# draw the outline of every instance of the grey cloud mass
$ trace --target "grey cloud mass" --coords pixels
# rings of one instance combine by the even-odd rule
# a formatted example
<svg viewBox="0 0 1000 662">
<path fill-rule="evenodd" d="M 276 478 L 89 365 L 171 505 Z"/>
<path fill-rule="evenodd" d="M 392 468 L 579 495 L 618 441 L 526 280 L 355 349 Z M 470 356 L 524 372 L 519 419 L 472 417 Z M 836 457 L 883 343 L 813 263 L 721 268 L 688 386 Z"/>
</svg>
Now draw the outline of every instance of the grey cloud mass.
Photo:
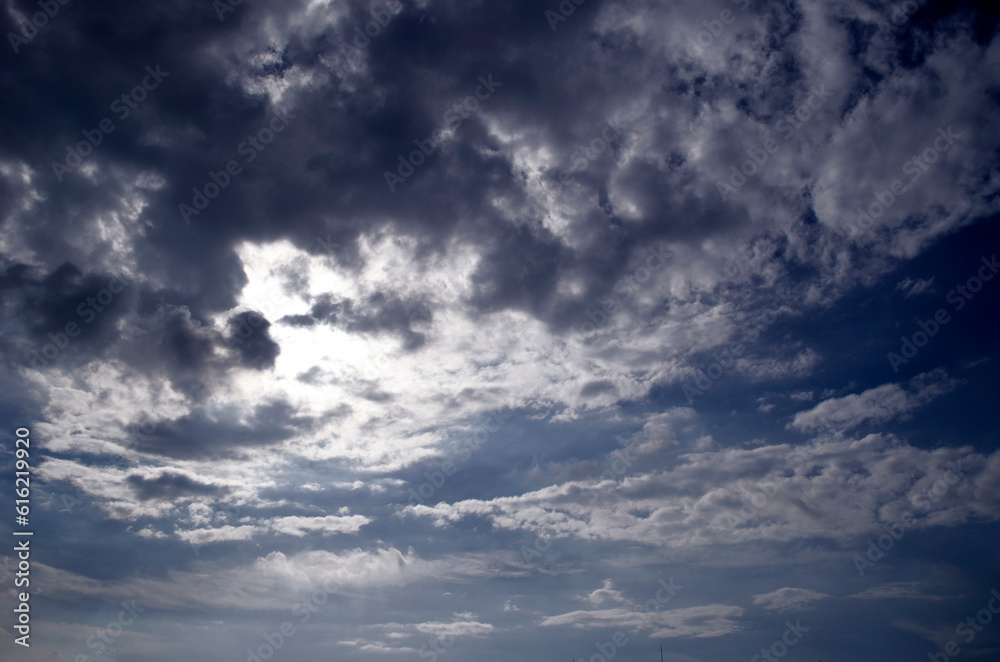
<svg viewBox="0 0 1000 662">
<path fill-rule="evenodd" d="M 446 0 L 176 0 L 151 4 L 10 0 L 1 10 L 0 136 L 0 379 L 8 548 L 0 554 L 0 659 L 65 661 L 280 660 L 641 659 L 663 650 L 664 662 L 740 659 L 989 659 L 1000 646 L 990 601 L 1000 579 L 992 553 L 1000 521 L 1000 427 L 996 424 L 1000 183 L 1000 14 L 989 3 L 900 0 L 450 2 Z M 30 561 L 10 547 L 30 538 Z"/>
</svg>

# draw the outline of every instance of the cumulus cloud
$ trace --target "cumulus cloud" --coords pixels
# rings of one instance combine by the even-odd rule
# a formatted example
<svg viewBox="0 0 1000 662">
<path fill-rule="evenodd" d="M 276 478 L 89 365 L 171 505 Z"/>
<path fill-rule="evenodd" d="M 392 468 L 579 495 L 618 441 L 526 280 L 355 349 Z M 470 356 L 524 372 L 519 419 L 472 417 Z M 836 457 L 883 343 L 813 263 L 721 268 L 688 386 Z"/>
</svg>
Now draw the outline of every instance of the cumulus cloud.
<svg viewBox="0 0 1000 662">
<path fill-rule="evenodd" d="M 613 580 L 609 578 L 604 580 L 602 588 L 597 589 L 586 596 L 586 600 L 593 605 L 598 606 L 605 602 L 613 602 L 626 603 L 630 602 L 621 591 L 614 589 Z"/>
</svg>

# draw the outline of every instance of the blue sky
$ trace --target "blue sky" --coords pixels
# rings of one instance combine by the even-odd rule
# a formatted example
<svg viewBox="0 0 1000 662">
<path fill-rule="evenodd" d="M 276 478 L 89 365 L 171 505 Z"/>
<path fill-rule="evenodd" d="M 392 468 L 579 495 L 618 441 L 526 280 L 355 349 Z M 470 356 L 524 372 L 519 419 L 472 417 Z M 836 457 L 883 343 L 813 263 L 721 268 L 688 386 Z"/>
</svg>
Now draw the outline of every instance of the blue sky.
<svg viewBox="0 0 1000 662">
<path fill-rule="evenodd" d="M 13 1 L 5 5 L 0 162 L 0 410 L 6 423 L 2 481 L 13 511 L 16 429 L 31 430 L 31 648 L 15 644 L 15 552 L 0 553 L 2 659 L 86 662 L 573 659 L 595 662 L 653 659 L 675 662 L 996 658 L 1000 645 L 997 542 L 1000 489 L 997 315 L 1000 59 L 996 10 L 968 2 L 505 2 L 178 2 L 149 6 L 117 2 L 49 8 Z"/>
</svg>

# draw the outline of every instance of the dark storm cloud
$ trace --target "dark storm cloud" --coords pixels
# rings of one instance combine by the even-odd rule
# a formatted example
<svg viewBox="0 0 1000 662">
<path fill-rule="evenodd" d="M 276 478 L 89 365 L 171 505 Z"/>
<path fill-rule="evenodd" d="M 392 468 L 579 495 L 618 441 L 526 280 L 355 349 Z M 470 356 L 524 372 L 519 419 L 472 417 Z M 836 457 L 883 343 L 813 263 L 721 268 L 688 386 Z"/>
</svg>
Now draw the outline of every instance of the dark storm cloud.
<svg viewBox="0 0 1000 662">
<path fill-rule="evenodd" d="M 589 291 L 580 299 L 589 301 L 606 293 L 635 247 L 656 237 L 697 238 L 735 221 L 720 209 L 698 209 L 677 190 L 673 199 L 655 194 L 680 183 L 671 165 L 648 163 L 626 177 L 644 215 L 663 219 L 634 234 L 608 232 L 618 222 L 613 208 L 585 210 L 581 219 L 592 238 L 574 254 L 537 229 L 509 237 L 510 224 L 485 202 L 498 196 L 527 204 L 519 173 L 484 130 L 485 112 L 526 127 L 555 149 L 562 166 L 548 177 L 568 168 L 573 152 L 599 135 L 604 123 L 636 88 L 637 76 L 629 67 L 645 56 L 635 43 L 611 41 L 590 52 L 585 27 L 601 5 L 596 1 L 579 8 L 569 23 L 552 33 L 535 3 L 517 2 L 434 14 L 408 4 L 363 52 L 345 44 L 371 19 L 365 6 L 355 3 L 333 32 L 313 34 L 288 22 L 301 5 L 243 4 L 220 23 L 204 3 L 182 3 L 147 14 L 114 2 L 59 29 L 87 34 L 97 28 L 128 24 L 87 61 L 63 56 L 65 67 L 44 73 L 64 96 L 76 95 L 74 104 L 59 103 L 57 113 L 39 113 L 50 126 L 36 126 L 46 143 L 42 158 L 10 145 L 45 175 L 37 183 L 57 205 L 29 238 L 33 244 L 49 243 L 60 218 L 59 200 L 73 199 L 75 207 L 103 214 L 119 208 L 128 188 L 95 187 L 75 172 L 59 183 L 47 175 L 52 161 L 109 111 L 109 103 L 141 81 L 145 65 L 160 62 L 170 74 L 129 119 L 121 120 L 88 160 L 134 173 L 154 171 L 167 185 L 147 192 L 149 207 L 142 213 L 155 224 L 137 248 L 145 268 L 143 276 L 170 284 L 162 293 L 167 303 L 188 307 L 196 316 L 231 307 L 243 280 L 231 270 L 234 243 L 242 239 L 265 241 L 285 237 L 307 250 L 319 252 L 316 237 L 332 237 L 341 263 L 357 264 L 355 240 L 359 231 L 398 217 L 395 230 L 416 235 L 432 251 L 453 234 L 478 238 L 491 249 L 476 278 L 482 284 L 473 301 L 482 310 L 524 308 L 545 320 L 580 314 L 581 302 L 556 297 L 553 288 L 561 269 L 579 270 Z M 458 128 L 459 140 L 442 147 L 392 195 L 386 190 L 383 174 L 441 124 L 444 111 L 473 93 L 480 75 L 492 75 L 502 85 Z M 260 96 L 250 96 L 238 83 L 292 82 L 297 71 L 317 76 L 322 85 L 291 87 L 289 127 L 247 163 L 237 149 L 267 124 L 271 113 Z M 243 171 L 187 226 L 176 210 L 231 160 L 238 160 Z M 581 195 L 604 190 L 614 150 L 576 176 Z M 285 29 L 289 39 L 279 51 L 245 38 L 262 30 L 266 20 Z M 21 76 L 40 75 L 39 48 L 22 52 L 17 62 Z M 357 328 L 401 327 L 386 310 L 377 319 L 356 320 Z M 57 57 L 65 54 L 55 31 L 39 37 Z M 363 86 L 345 63 L 362 61 L 371 73 Z M 81 84 L 83 70 L 107 71 L 97 85 Z M 19 103 L 25 114 L 55 99 L 27 98 Z M 419 333 L 402 331 L 408 348 L 424 343 Z M 57 240 L 45 253 L 74 251 Z M 656 141 L 667 147 L 674 137 L 666 130 Z M 586 63 L 609 68 L 595 78 Z M 468 55 L 469 39 L 478 43 L 474 57 Z M 519 43 L 519 54 L 509 57 L 511 43 Z M 218 57 L 205 58 L 206 41 Z"/>
<path fill-rule="evenodd" d="M 226 342 L 230 347 L 234 347 L 243 365 L 256 370 L 262 370 L 274 367 L 275 360 L 280 353 L 280 348 L 271 337 L 268 330 L 271 325 L 261 314 L 253 311 L 236 315 L 229 319 L 229 334 Z"/>
<path fill-rule="evenodd" d="M 292 326 L 307 327 L 320 323 L 355 333 L 367 334 L 390 333 L 402 338 L 404 348 L 411 351 L 419 348 L 427 341 L 424 334 L 413 330 L 412 325 L 421 322 L 430 322 L 433 318 L 432 312 L 422 300 L 405 301 L 393 295 L 377 291 L 357 303 L 350 299 L 335 301 L 329 294 L 320 295 L 311 307 L 309 314 L 288 315 L 278 321 Z"/>
<path fill-rule="evenodd" d="M 876 23 L 892 3 L 416 0 L 281 1 L 189 0 L 142 2 L 65 3 L 29 43 L 0 53 L 0 274 L 2 388 L 41 441 L 40 479 L 75 485 L 91 507 L 56 514 L 37 507 L 39 530 L 73 532 L 42 584 L 59 588 L 39 597 L 38 636 L 66 636 L 38 654 L 72 660 L 97 624 L 72 599 L 115 602 L 130 589 L 155 605 L 122 640 L 122 651 L 150 658 L 247 657 L 325 577 L 350 578 L 351 595 L 333 595 L 281 654 L 357 660 L 387 652 L 426 653 L 430 633 L 458 632 L 455 658 L 500 649 L 532 660 L 546 654 L 592 657 L 599 612 L 578 611 L 584 603 L 629 615 L 674 571 L 685 588 L 663 623 L 711 628 L 723 608 L 733 617 L 726 636 L 672 639 L 675 659 L 745 659 L 776 635 L 751 596 L 824 595 L 813 631 L 794 655 L 922 659 L 924 642 L 893 632 L 891 617 L 951 621 L 957 609 L 919 614 L 914 604 L 844 615 L 843 596 L 868 590 L 849 559 L 911 489 L 919 495 L 957 444 L 993 444 L 995 329 L 988 312 L 948 326 L 909 366 L 926 372 L 957 357 L 982 366 L 963 392 L 915 380 L 894 388 L 884 353 L 935 306 L 924 296 L 890 307 L 903 274 L 877 290 L 880 274 L 976 217 L 995 198 L 995 84 L 981 95 L 976 82 L 996 79 L 996 12 L 967 3 L 928 3 L 882 35 Z M 894 581 L 938 581 L 956 595 L 995 576 L 989 555 L 998 466 L 994 453 L 979 479 L 954 487 L 938 526 L 908 533 L 878 570 Z M 960 132 L 982 126 L 891 212 L 909 211 L 856 244 L 843 241 L 837 224 L 855 208 L 852 189 L 874 186 L 912 154 L 910 134 L 933 135 L 944 104 Z M 705 367 L 769 302 L 776 287 L 806 280 L 798 310 L 782 310 L 728 373 L 691 408 L 677 409 L 685 367 Z M 767 516 L 723 531 L 711 514 L 739 510 L 763 477 L 793 474 L 809 493 L 769 495 Z M 866 422 L 874 434 L 814 443 L 798 465 L 782 438 L 804 443 L 831 409 L 836 420 Z M 479 103 L 392 191 L 385 180 L 470 97 Z M 781 147 L 726 201 L 716 187 L 771 131 Z M 984 230 L 951 273 L 928 267 L 904 275 L 947 292 L 994 239 Z M 834 95 L 787 141 L 776 126 L 823 83 Z M 473 413 L 510 397 L 515 415 L 482 439 Z M 363 338 L 349 349 L 288 346 L 328 327 Z M 269 320 L 259 313 L 257 268 L 268 269 L 284 299 Z M 89 297 L 104 309 L 61 351 L 61 335 Z M 392 517 L 425 484 L 438 516 Z M 3 34 L 21 29 L 13 14 L 39 12 L 37 0 L 15 0 L 0 11 Z M 839 279 L 865 283 L 864 302 L 835 300 Z M 351 45 L 383 4 L 393 12 L 363 46 Z M 626 657 L 656 650 L 640 620 Z M 466 460 L 443 452 L 468 431 L 476 445 Z M 130 283 L 104 307 L 101 292 L 122 269 Z M 353 528 L 351 541 L 336 551 L 319 535 Z M 17 372 L 36 349 L 50 370 Z M 119 447 L 125 420 L 138 426 L 134 447 Z M 615 314 L 636 322 L 628 331 L 595 320 Z M 201 555 L 176 553 L 178 539 L 206 545 Z M 693 55 L 682 52 L 704 29 L 710 43 Z M 572 624 L 538 633 L 538 615 Z M 780 415 L 762 416 L 761 396 L 772 394 Z M 473 97 L 483 77 L 497 83 L 487 99 Z M 623 295 L 617 286 L 629 277 L 648 283 Z M 958 262 L 954 248 L 934 257 L 937 265 Z M 622 471 L 621 434 L 634 439 Z M 902 432 L 889 412 L 914 415 Z M 709 28 L 726 8 L 737 20 Z M 714 271 L 740 263 L 721 285 Z M 744 538 L 724 551 L 710 543 Z M 985 292 L 973 304 L 994 311 Z M 579 336 L 588 319 L 602 329 Z"/>
<path fill-rule="evenodd" d="M 118 322 L 129 310 L 134 294 L 129 288 L 130 282 L 125 276 L 96 273 L 85 274 L 72 263 L 64 263 L 48 275 L 22 264 L 10 264 L 0 278 L 0 294 L 7 302 L 13 318 L 19 319 L 24 329 L 23 344 L 19 349 L 25 364 L 38 368 L 44 368 L 58 360 L 74 363 L 84 354 L 87 360 L 104 354 L 120 337 Z"/>
<path fill-rule="evenodd" d="M 153 478 L 147 478 L 138 474 L 133 474 L 127 477 L 126 481 L 135 491 L 138 498 L 143 501 L 156 500 L 175 500 L 191 497 L 209 496 L 216 497 L 224 496 L 229 490 L 227 488 L 195 480 L 186 475 L 169 472 L 165 472 Z"/>
<path fill-rule="evenodd" d="M 15 141 L 6 149 L 25 158 L 41 173 L 37 185 L 52 203 L 26 239 L 49 255 L 77 251 L 59 238 L 61 219 L 120 210 L 129 186 L 95 186 L 76 171 L 60 183 L 50 176 L 51 163 L 110 111 L 110 103 L 142 81 L 145 65 L 160 63 L 169 76 L 111 133 L 87 160 L 136 176 L 153 171 L 166 185 L 145 192 L 149 205 L 142 215 L 154 224 L 136 247 L 145 279 L 165 283 L 157 297 L 167 304 L 188 307 L 197 318 L 232 307 L 244 280 L 234 264 L 233 246 L 240 240 L 268 241 L 284 237 L 310 251 L 321 252 L 317 238 L 332 238 L 339 263 L 358 265 L 357 234 L 389 222 L 433 252 L 454 234 L 490 247 L 476 274 L 473 304 L 483 312 L 519 307 L 561 328 L 578 319 L 589 302 L 606 295 L 634 251 L 658 238 L 693 241 L 737 224 L 742 216 L 684 190 L 685 178 L 675 161 L 636 161 L 622 179 L 648 224 L 624 233 L 613 205 L 579 210 L 579 234 L 588 240 L 572 250 L 537 226 L 512 235 L 509 223 L 486 201 L 497 197 L 528 205 L 520 172 L 484 129 L 487 113 L 526 128 L 556 152 L 557 166 L 548 179 L 570 168 L 573 154 L 599 136 L 606 120 L 647 84 L 651 72 L 631 70 L 648 55 L 625 35 L 590 48 L 586 29 L 601 4 L 595 0 L 577 9 L 570 21 L 551 32 L 537 3 L 519 2 L 434 12 L 408 4 L 363 51 L 347 45 L 371 18 L 363 4 L 354 3 L 333 31 L 312 32 L 289 21 L 304 5 L 242 4 L 220 22 L 205 3 L 179 3 L 147 13 L 113 2 L 37 37 L 64 67 L 42 71 L 41 48 L 26 49 L 17 59 L 19 76 L 46 76 L 54 91 L 20 100 L 19 110 L 44 118 L 35 130 L 46 145 L 33 151 Z M 383 175 L 442 124 L 443 113 L 476 90 L 478 76 L 492 75 L 501 86 L 458 127 L 458 140 L 443 145 L 394 193 L 387 192 Z M 248 93 L 241 84 L 288 84 L 289 126 L 248 163 L 238 148 L 268 125 L 271 111 L 260 95 Z M 396 302 L 375 300 L 357 304 L 379 312 L 354 317 L 348 325 L 359 331 L 389 330 L 399 333 L 408 349 L 420 348 L 426 338 L 406 327 L 405 312 Z M 607 178 L 627 138 L 575 175 L 571 198 L 606 197 Z M 188 226 L 177 210 L 233 159 L 242 170 Z M 114 36 L 86 58 L 70 57 L 62 40 L 89 34 L 99 28 Z M 587 292 L 567 299 L 554 288 L 564 271 L 580 276 Z M 288 40 L 278 50 L 246 35 L 260 35 L 269 20 L 285 32 Z M 694 108 L 709 96 L 724 98 L 735 93 L 718 80 L 685 103 Z M 654 141 L 666 154 L 677 137 L 672 128 L 660 127 Z M 106 71 L 96 84 L 83 84 L 83 71 Z M 370 74 L 363 82 L 347 63 L 362 62 Z M 314 75 L 321 84 L 295 86 L 296 76 Z M 661 61 L 652 76 L 666 78 L 674 69 Z M 302 316 L 287 318 L 291 324 L 309 324 Z M 267 356 L 246 360 L 266 365 Z M 697 86 L 699 77 L 683 72 Z M 59 207 L 73 199 L 73 210 Z M 470 58 L 468 44 L 478 44 Z"/>
<path fill-rule="evenodd" d="M 278 320 L 279 322 L 298 327 L 310 327 L 316 324 L 317 322 L 316 318 L 311 315 L 305 314 L 298 315 L 292 315 L 286 316 Z"/>
<path fill-rule="evenodd" d="M 535 315 L 545 317 L 553 297 L 563 251 L 556 242 L 525 233 L 507 234 L 494 245 L 494 249 L 483 261 L 472 278 L 476 289 L 471 302 L 483 311 L 493 311 L 512 307 L 523 308 Z"/>
<path fill-rule="evenodd" d="M 190 379 L 195 379 L 202 375 L 212 360 L 214 345 L 212 334 L 201 329 L 185 309 L 162 310 L 162 331 L 155 356 L 163 361 L 162 365 L 170 376 L 172 382 L 181 383 Z M 154 324 L 153 333 L 159 331 Z"/>
<path fill-rule="evenodd" d="M 123 360 L 131 371 L 150 377 L 161 377 L 179 391 L 193 397 L 204 397 L 206 385 L 226 377 L 229 372 L 239 367 L 261 370 L 272 368 L 280 349 L 267 332 L 270 323 L 256 312 L 246 312 L 230 317 L 226 332 L 222 333 L 202 319 L 197 318 L 189 309 L 163 303 L 163 293 L 146 291 L 139 292 L 138 312 L 129 320 L 115 346 L 113 355 Z"/>
<path fill-rule="evenodd" d="M 156 172 L 166 186 L 147 192 L 150 205 L 142 214 L 154 224 L 138 247 L 145 277 L 169 283 L 166 302 L 189 307 L 197 316 L 231 307 L 243 280 L 232 272 L 233 246 L 241 239 L 264 241 L 285 237 L 306 250 L 321 252 L 315 238 L 332 236 L 343 264 L 357 264 L 357 233 L 388 222 L 433 249 L 455 234 L 477 237 L 491 249 L 476 278 L 482 284 L 473 301 L 482 310 L 521 308 L 560 326 L 579 316 L 586 302 L 605 296 L 635 249 L 661 238 L 690 243 L 738 227 L 745 213 L 695 189 L 679 160 L 666 158 L 683 134 L 669 124 L 655 127 L 650 151 L 660 157 L 633 160 L 619 180 L 647 223 L 620 233 L 621 219 L 614 205 L 580 211 L 578 234 L 588 239 L 571 251 L 534 228 L 515 238 L 501 238 L 510 225 L 486 201 L 495 197 L 526 201 L 518 169 L 483 130 L 487 112 L 529 130 L 556 152 L 557 172 L 569 168 L 573 152 L 599 135 L 602 125 L 641 90 L 659 87 L 649 101 L 696 115 L 707 105 L 733 100 L 752 117 L 775 118 L 792 110 L 792 90 L 807 83 L 791 46 L 803 14 L 793 6 L 755 7 L 768 31 L 754 37 L 770 50 L 760 89 L 734 89 L 729 78 L 700 71 L 693 60 L 659 60 L 625 30 L 591 45 L 587 28 L 605 3 L 590 0 L 552 31 L 538 3 L 519 2 L 433 10 L 408 4 L 363 51 L 348 45 L 371 17 L 364 3 L 348 4 L 346 18 L 327 29 L 311 31 L 290 21 L 306 4 L 242 3 L 220 21 L 207 2 L 177 2 L 145 11 L 114 1 L 86 13 L 71 5 L 11 62 L 19 79 L 46 81 L 45 91 L 24 97 L 9 79 L 5 92 L 18 99 L 13 120 L 32 121 L 44 145 L 36 146 L 14 137 L 5 149 L 34 165 L 48 203 L 29 233 L 29 242 L 49 255 L 78 256 L 59 228 L 82 214 L 119 210 L 129 187 L 104 181 L 96 187 L 76 172 L 59 184 L 51 174 L 51 163 L 110 111 L 110 103 L 142 81 L 146 65 L 161 64 L 170 74 L 128 118 L 121 120 L 88 160 L 129 173 Z M 438 150 L 394 193 L 387 192 L 383 175 L 437 127 L 446 109 L 473 93 L 478 75 L 492 74 L 503 85 L 458 128 L 459 140 Z M 289 84 L 290 126 L 247 163 L 238 147 L 269 123 L 267 102 L 240 84 Z M 176 209 L 235 158 L 243 171 L 187 226 Z M 580 196 L 603 195 L 617 147 L 576 175 Z M 553 292 L 553 281 L 565 270 L 580 273 L 587 292 L 571 299 Z M 708 148 L 725 164 L 744 158 L 737 140 L 712 143 Z M 108 35 L 99 48 L 69 53 L 69 44 L 96 32 Z M 277 47 L 259 38 L 269 21 L 286 37 Z M 639 3 L 657 21 L 670 16 L 665 8 Z M 295 85 L 297 74 L 316 76 L 316 85 Z M 369 73 L 363 82 L 349 63 L 363 63 Z M 406 337 L 410 348 L 423 343 L 418 334 Z M 48 68 L 42 54 L 62 64 Z"/>
<path fill-rule="evenodd" d="M 176 419 L 155 421 L 155 427 L 152 432 L 139 438 L 137 451 L 178 458 L 238 457 L 240 451 L 275 445 L 296 435 L 307 433 L 316 423 L 311 417 L 300 415 L 286 402 L 277 401 L 256 406 L 246 422 L 241 422 L 234 413 L 211 417 L 200 408 L 191 414 Z"/>
</svg>

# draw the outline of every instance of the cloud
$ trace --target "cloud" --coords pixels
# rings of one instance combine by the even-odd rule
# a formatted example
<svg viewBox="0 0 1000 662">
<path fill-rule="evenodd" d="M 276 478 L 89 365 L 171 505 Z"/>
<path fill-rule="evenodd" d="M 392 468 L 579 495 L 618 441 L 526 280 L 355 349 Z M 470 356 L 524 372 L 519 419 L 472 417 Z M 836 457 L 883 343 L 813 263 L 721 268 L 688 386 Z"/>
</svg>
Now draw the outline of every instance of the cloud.
<svg viewBox="0 0 1000 662">
<path fill-rule="evenodd" d="M 996 520 L 995 499 L 984 490 L 1000 477 L 1000 452 L 984 456 L 967 449 L 922 450 L 887 435 L 874 434 L 858 439 L 832 438 L 802 446 L 773 445 L 682 454 L 673 469 L 629 474 L 620 482 L 609 480 L 574 480 L 515 496 L 402 507 L 402 515 L 424 518 L 443 528 L 471 517 L 487 518 L 497 530 L 525 531 L 551 539 L 627 542 L 679 550 L 703 549 L 710 545 L 743 545 L 760 540 L 775 544 L 821 538 L 848 545 L 880 528 L 880 523 L 898 521 L 904 512 L 926 512 L 916 520 L 916 528 Z M 946 463 L 958 461 L 971 471 L 929 510 L 917 507 L 929 502 L 930 490 L 949 470 Z M 759 562 L 748 556 L 747 563 Z"/>
<path fill-rule="evenodd" d="M 213 543 L 232 541 L 249 540 L 266 530 L 262 527 L 250 525 L 235 526 L 231 525 L 225 525 L 219 527 L 178 531 L 177 536 L 182 540 L 197 546 Z"/>
<path fill-rule="evenodd" d="M 235 347 L 243 365 L 249 368 L 257 370 L 264 370 L 274 367 L 276 359 L 280 353 L 280 347 L 271 337 L 269 331 L 271 324 L 256 311 L 252 311 L 231 317 L 228 322 L 228 331 L 227 344 L 231 347 Z"/>
<path fill-rule="evenodd" d="M 198 481 L 186 475 L 178 473 L 165 472 L 153 478 L 147 478 L 139 474 L 131 474 L 125 479 L 135 490 L 138 498 L 143 501 L 155 499 L 170 500 L 185 496 L 195 497 L 208 495 L 218 497 L 224 496 L 228 492 L 228 488 Z"/>
<path fill-rule="evenodd" d="M 782 611 L 800 610 L 808 608 L 815 602 L 832 597 L 831 596 L 808 589 L 785 587 L 769 593 L 753 595 L 753 604 L 762 606 L 767 611 Z"/>
<path fill-rule="evenodd" d="M 301 537 L 311 533 L 320 533 L 326 535 L 337 533 L 357 533 L 362 526 L 371 522 L 370 518 L 358 515 L 342 516 L 308 517 L 287 516 L 270 520 L 267 524 L 273 530 L 280 533 Z"/>
<path fill-rule="evenodd" d="M 902 290 L 904 293 L 904 298 L 908 298 L 928 292 L 935 291 L 930 289 L 934 281 L 934 277 L 924 280 L 915 280 L 910 278 L 906 278 L 897 284 L 897 290 Z"/>
<path fill-rule="evenodd" d="M 384 642 L 378 641 L 369 641 L 362 638 L 352 640 L 343 640 L 336 642 L 341 645 L 357 648 L 362 651 L 376 653 L 385 653 L 412 654 L 419 653 L 417 649 L 406 646 L 392 646 Z"/>
<path fill-rule="evenodd" d="M 161 531 L 156 530 L 151 527 L 146 527 L 136 532 L 136 534 L 143 538 L 152 539 L 167 539 L 169 536 L 165 533 Z"/>
<path fill-rule="evenodd" d="M 870 588 L 858 593 L 847 596 L 849 598 L 864 600 L 886 600 L 895 599 L 912 600 L 916 599 L 935 600 L 942 600 L 942 597 L 924 593 L 921 589 L 924 585 L 919 582 L 893 582 Z"/>
<path fill-rule="evenodd" d="M 490 624 L 473 621 L 460 621 L 448 622 L 427 622 L 416 624 L 415 627 L 418 632 L 439 636 L 452 636 L 456 637 L 467 636 L 483 636 L 493 631 L 494 627 Z"/>
<path fill-rule="evenodd" d="M 389 547 L 366 550 L 357 548 L 336 553 L 319 550 L 290 554 L 274 551 L 245 564 L 235 566 L 224 560 L 213 566 L 201 565 L 190 570 L 174 570 L 167 576 L 126 577 L 113 580 L 99 580 L 39 563 L 40 575 L 47 581 L 59 582 L 64 599 L 83 599 L 113 602 L 123 595 L 143 595 L 145 604 L 158 609 L 181 610 L 208 608 L 249 611 L 267 610 L 282 611 L 291 610 L 306 595 L 325 587 L 328 593 L 354 596 L 380 588 L 397 587 L 420 582 L 495 575 L 500 559 L 483 559 L 476 555 L 458 555 L 431 560 L 422 559 L 412 549 L 405 552 Z M 487 631 L 482 624 L 447 626 L 470 634 Z M 428 628 L 434 629 L 439 626 L 432 623 Z"/>
<path fill-rule="evenodd" d="M 418 643 L 423 644 L 420 650 L 421 654 L 427 653 L 429 647 L 440 651 L 454 644 L 454 640 L 460 638 L 482 639 L 495 632 L 493 624 L 473 620 L 476 615 L 469 613 L 455 614 L 452 621 L 429 621 L 413 623 L 401 623 L 393 622 L 367 625 L 362 629 L 380 631 L 385 638 L 394 640 L 392 644 L 383 641 L 371 642 L 366 639 L 360 639 L 337 642 L 340 644 L 359 648 L 360 650 L 389 653 L 410 652 L 418 652 L 415 648 L 399 642 L 408 641 L 414 645 Z"/>
<path fill-rule="evenodd" d="M 737 632 L 742 629 L 737 620 L 745 610 L 736 606 L 715 604 L 654 612 L 647 612 L 621 608 L 589 611 L 576 611 L 544 618 L 539 625 L 549 627 L 569 625 L 580 628 L 625 628 L 647 632 L 651 638 L 679 638 L 686 637 L 705 638 L 718 637 Z"/>
<path fill-rule="evenodd" d="M 897 619 L 892 621 L 891 625 L 896 628 L 904 631 L 911 632 L 928 641 L 934 644 L 943 651 L 947 643 L 955 641 L 955 628 L 953 624 L 928 626 L 908 619 Z"/>
<path fill-rule="evenodd" d="M 993 350 L 979 323 L 954 326 L 964 341 L 935 346 L 944 368 L 901 383 L 881 384 L 877 337 L 895 333 L 886 314 L 945 283 L 964 283 L 967 251 L 979 251 L 1000 208 L 999 133 L 987 130 L 1000 87 L 1000 53 L 992 14 L 969 4 L 926 3 L 902 25 L 886 24 L 889 9 L 856 2 L 717 3 L 586 2 L 554 30 L 538 3 L 439 3 L 411 0 L 384 22 L 377 1 L 256 0 L 219 17 L 210 2 L 131 3 L 109 0 L 80 11 L 61 10 L 5 67 L 4 141 L 0 156 L 0 407 L 36 437 L 34 508 L 65 540 L 37 574 L 73 641 L 38 641 L 39 656 L 72 660 L 108 609 L 132 593 L 149 598 L 138 655 L 198 660 L 213 651 L 233 649 L 330 580 L 343 587 L 337 616 L 296 636 L 306 655 L 389 653 L 420 654 L 426 638 L 455 632 L 472 658 L 489 646 L 554 655 L 574 641 L 537 636 L 539 620 L 563 623 L 571 636 L 606 623 L 676 640 L 682 656 L 724 657 L 757 635 L 733 604 L 707 604 L 654 615 L 637 613 L 623 590 L 670 560 L 716 568 L 703 593 L 748 606 L 746 566 L 760 579 L 750 591 L 788 584 L 773 571 L 774 558 L 788 559 L 803 586 L 819 586 L 806 565 L 820 557 L 852 573 L 846 549 L 919 507 L 957 461 L 969 471 L 915 521 L 917 531 L 989 533 L 1000 512 L 1000 457 L 988 444 L 992 422 L 971 411 L 989 388 L 966 363 Z M 737 342 L 742 346 L 718 384 L 687 408 L 680 388 Z M 943 424 L 931 402 L 957 388 L 959 375 L 978 386 L 962 415 Z M 110 105 L 140 84 L 147 64 L 170 75 L 123 119 Z M 66 172 L 53 171 L 106 116 L 115 128 Z M 757 596 L 763 616 L 813 595 L 787 587 Z M 885 587 L 853 595 L 860 607 L 909 592 L 902 577 L 887 577 Z M 553 542 L 545 557 L 529 562 L 517 553 L 524 536 Z M 391 191 L 385 180 L 415 154 L 422 163 Z M 0 17 L 15 35 L 30 17 L 16 4 Z M 930 420 L 909 440 L 894 426 L 918 414 Z M 424 505 L 404 506 L 425 478 L 436 486 Z M 631 463 L 623 474 L 608 451 L 617 437 Z M 174 615 L 222 611 L 193 629 Z M 483 582 L 518 592 L 475 601 Z M 483 76 L 500 83 L 487 101 L 473 96 Z M 200 197 L 207 203 L 187 220 L 178 209 Z M 859 231 L 859 209 L 880 211 Z M 479 107 L 448 120 L 470 98 Z M 484 441 L 459 463 L 469 439 Z M 714 30 L 723 7 L 735 18 Z M 458 467 L 438 486 L 439 467 Z M 509 413 L 499 429 L 484 417 Z M 437 130 L 433 152 L 418 149 Z M 775 292 L 796 293 L 776 306 Z"/>
<path fill-rule="evenodd" d="M 614 602 L 631 604 L 631 601 L 624 597 L 622 592 L 613 588 L 613 580 L 609 578 L 604 580 L 602 588 L 596 590 L 586 596 L 586 600 L 596 607 L 605 602 Z"/>
<path fill-rule="evenodd" d="M 897 384 L 885 384 L 860 393 L 822 401 L 812 409 L 797 413 L 789 427 L 804 432 L 813 432 L 830 428 L 846 431 L 867 423 L 883 424 L 889 421 L 912 413 L 936 398 L 951 392 L 962 382 L 949 377 L 942 368 L 913 377 L 906 389 Z"/>
</svg>

